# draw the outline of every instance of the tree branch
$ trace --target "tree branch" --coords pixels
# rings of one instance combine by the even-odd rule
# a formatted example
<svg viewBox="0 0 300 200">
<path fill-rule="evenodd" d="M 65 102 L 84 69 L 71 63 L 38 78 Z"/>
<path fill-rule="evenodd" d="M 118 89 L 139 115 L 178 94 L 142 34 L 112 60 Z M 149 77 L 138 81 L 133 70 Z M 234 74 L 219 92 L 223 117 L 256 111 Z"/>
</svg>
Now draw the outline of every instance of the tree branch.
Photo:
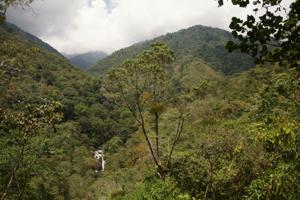
<svg viewBox="0 0 300 200">
<path fill-rule="evenodd" d="M 151 143 L 146 130 L 144 121 L 144 117 L 143 117 L 139 103 L 138 104 L 138 110 L 141 120 L 141 124 L 142 130 L 146 140 L 152 156 L 157 167 L 161 170 L 162 170 L 162 168 L 157 159 L 154 153 Z"/>
<path fill-rule="evenodd" d="M 149 138 L 145 127 L 145 123 L 140 103 L 140 98 L 138 86 L 138 76 L 139 75 L 135 74 L 136 75 L 135 82 L 135 91 L 136 89 L 135 96 L 136 99 L 135 99 L 137 106 L 138 110 L 137 110 L 140 117 L 140 124 L 147 143 L 150 150 L 150 152 L 152 156 L 157 167 L 161 170 L 162 168 L 159 163 L 155 155 Z"/>
<path fill-rule="evenodd" d="M 155 112 L 155 125 L 156 141 L 156 150 L 158 162 L 160 162 L 160 158 L 159 145 L 159 116 L 157 112 Z"/>
<path fill-rule="evenodd" d="M 183 129 L 184 119 L 183 114 L 181 113 L 178 120 L 177 128 L 175 138 L 170 151 L 169 154 L 167 163 L 167 167 L 169 168 L 171 164 L 172 155 L 175 147 L 181 135 Z"/>
</svg>

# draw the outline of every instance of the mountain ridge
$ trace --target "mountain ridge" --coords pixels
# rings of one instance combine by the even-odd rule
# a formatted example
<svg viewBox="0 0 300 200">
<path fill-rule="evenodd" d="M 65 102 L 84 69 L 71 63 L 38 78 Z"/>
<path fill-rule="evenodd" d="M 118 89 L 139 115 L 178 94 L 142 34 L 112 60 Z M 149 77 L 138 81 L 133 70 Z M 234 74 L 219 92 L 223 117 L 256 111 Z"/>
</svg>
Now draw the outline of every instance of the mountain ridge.
<svg viewBox="0 0 300 200">
<path fill-rule="evenodd" d="M 57 50 L 49 44 L 38 37 L 32 34 L 25 31 L 16 25 L 8 22 L 6 22 L 2 25 L 5 30 L 10 33 L 16 33 L 20 35 L 18 36 L 23 36 L 23 39 L 27 38 L 26 39 L 29 41 L 37 45 L 46 50 L 50 51 L 59 55 L 62 57 L 64 56 Z"/>
<path fill-rule="evenodd" d="M 81 69 L 85 70 L 87 69 L 98 61 L 108 56 L 107 55 L 105 52 L 101 51 L 93 51 L 89 52 L 78 54 L 65 55 L 70 61 L 73 65 L 77 66 Z"/>
<path fill-rule="evenodd" d="M 201 59 L 217 71 L 221 71 L 226 74 L 230 74 L 235 72 L 239 72 L 254 67 L 254 62 L 252 58 L 246 54 L 236 53 L 229 53 L 224 47 L 227 41 L 233 40 L 232 35 L 227 31 L 217 28 L 209 27 L 200 25 L 196 25 L 173 33 L 168 33 L 150 40 L 148 40 L 136 43 L 128 47 L 123 48 L 114 52 L 109 56 L 99 61 L 89 70 L 91 73 L 102 74 L 109 68 L 118 66 L 126 59 L 132 58 L 145 49 L 154 41 L 160 41 L 166 43 L 175 53 L 177 59 L 176 62 L 179 63 L 183 62 L 187 57 L 191 57 L 195 59 Z"/>
</svg>

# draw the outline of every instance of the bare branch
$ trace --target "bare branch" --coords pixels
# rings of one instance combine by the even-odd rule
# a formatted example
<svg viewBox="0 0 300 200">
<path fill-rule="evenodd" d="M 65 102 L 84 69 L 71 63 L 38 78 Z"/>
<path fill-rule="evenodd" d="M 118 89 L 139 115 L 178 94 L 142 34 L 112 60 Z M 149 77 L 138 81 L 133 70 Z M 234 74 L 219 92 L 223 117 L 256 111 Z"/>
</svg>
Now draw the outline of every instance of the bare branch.
<svg viewBox="0 0 300 200">
<path fill-rule="evenodd" d="M 181 112 L 180 115 L 178 119 L 177 129 L 176 132 L 174 140 L 170 150 L 167 163 L 167 167 L 169 168 L 171 164 L 172 155 L 175 147 L 177 143 L 180 138 L 183 128 L 184 120 L 183 114 Z"/>
</svg>

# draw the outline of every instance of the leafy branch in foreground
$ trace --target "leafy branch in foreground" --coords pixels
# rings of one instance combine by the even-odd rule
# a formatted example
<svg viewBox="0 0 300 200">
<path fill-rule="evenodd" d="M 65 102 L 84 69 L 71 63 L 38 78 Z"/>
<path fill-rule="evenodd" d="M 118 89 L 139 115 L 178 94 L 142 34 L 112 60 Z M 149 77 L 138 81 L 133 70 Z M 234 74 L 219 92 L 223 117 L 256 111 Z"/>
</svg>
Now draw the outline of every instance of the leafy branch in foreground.
<svg viewBox="0 0 300 200">
<path fill-rule="evenodd" d="M 162 43 L 157 42 L 151 45 L 149 49 L 144 51 L 134 59 L 125 61 L 121 67 L 111 70 L 106 77 L 103 86 L 103 91 L 106 97 L 120 106 L 126 107 L 131 112 L 145 137 L 148 146 L 153 160 L 157 168 L 157 173 L 162 179 L 170 166 L 174 149 L 181 135 L 183 128 L 185 115 L 182 103 L 178 100 L 175 107 L 173 99 L 169 94 L 170 88 L 170 80 L 164 68 L 164 67 L 172 62 L 175 58 L 172 50 Z M 173 141 L 168 153 L 163 150 L 160 143 L 161 136 L 160 124 L 162 120 L 162 115 L 169 105 L 177 109 L 177 127 L 176 125 Z M 153 142 L 150 135 L 154 135 L 154 142 Z M 163 161 L 161 158 L 167 158 Z"/>
<path fill-rule="evenodd" d="M 2 140 L 0 148 L 1 148 L 1 157 L 0 170 L 1 178 L 0 180 L 4 186 L 0 186 L 1 192 L 0 200 L 4 200 L 11 194 L 16 199 L 21 199 L 27 185 L 29 177 L 31 176 L 31 170 L 34 164 L 43 157 L 44 146 L 39 138 L 44 132 L 50 130 L 45 128 L 50 127 L 55 130 L 54 125 L 60 121 L 62 117 L 60 112 L 61 104 L 57 102 L 51 102 L 39 106 L 33 105 L 27 105 L 23 111 L 12 111 L 0 108 L 0 136 Z M 13 195 L 12 193 L 12 188 L 16 187 L 13 191 Z"/>
<path fill-rule="evenodd" d="M 29 6 L 29 4 L 30 4 L 35 0 L 0 0 L 0 23 L 4 21 L 5 19 L 6 13 L 9 7 L 12 6 Z"/>
<path fill-rule="evenodd" d="M 241 7 L 245 7 L 254 6 L 253 10 L 254 14 L 247 15 L 246 21 L 237 17 L 233 17 L 230 26 L 233 35 L 239 42 L 235 42 L 231 41 L 227 43 L 227 47 L 230 51 L 239 50 L 244 53 L 251 55 L 256 59 L 257 63 L 270 62 L 277 62 L 281 64 L 300 69 L 300 39 L 299 35 L 300 29 L 299 22 L 300 24 L 300 1 L 298 0 L 291 3 L 289 9 L 285 8 L 282 0 L 232 0 L 232 3 Z M 219 6 L 223 5 L 223 0 L 219 0 Z"/>
</svg>

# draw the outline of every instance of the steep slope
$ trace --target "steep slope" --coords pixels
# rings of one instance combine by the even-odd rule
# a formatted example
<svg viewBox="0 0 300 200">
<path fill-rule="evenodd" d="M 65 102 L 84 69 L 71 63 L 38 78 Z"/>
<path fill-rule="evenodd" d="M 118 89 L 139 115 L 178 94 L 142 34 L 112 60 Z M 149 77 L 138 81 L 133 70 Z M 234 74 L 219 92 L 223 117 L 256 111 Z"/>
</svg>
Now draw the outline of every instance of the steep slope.
<svg viewBox="0 0 300 200">
<path fill-rule="evenodd" d="M 106 57 L 108 55 L 104 52 L 98 51 L 94 52 L 90 52 L 82 54 L 70 55 L 67 56 L 72 64 L 79 67 L 81 69 L 87 69 L 92 65 L 93 65 L 98 61 Z"/>
<path fill-rule="evenodd" d="M 6 26 L 0 26 L 0 35 L 1 45 L 0 43 L 1 72 L 2 80 L 9 79 L 8 83 L 4 82 L 1 88 L 9 88 L 11 97 L 3 100 L 2 105 L 15 106 L 20 102 L 24 103 L 37 102 L 43 98 L 60 101 L 63 105 L 64 116 L 64 120 L 74 120 L 78 121 L 82 132 L 87 134 L 92 138 L 97 136 L 96 143 L 104 143 L 112 134 L 117 133 L 116 129 L 118 125 L 115 120 L 111 120 L 108 115 L 102 115 L 103 119 L 91 114 L 95 111 L 106 113 L 109 108 L 102 105 L 106 99 L 100 93 L 101 84 L 100 80 L 89 75 L 78 69 L 69 63 L 69 61 L 54 50 L 49 51 L 53 47 L 47 47 L 47 45 L 37 38 L 31 35 L 32 39 L 28 39 L 28 34 L 22 30 L 10 32 Z M 100 123 L 108 128 L 114 125 L 113 130 L 102 130 L 95 131 L 99 119 L 104 120 Z M 95 110 L 92 112 L 91 109 Z"/>
<path fill-rule="evenodd" d="M 19 112 L 26 110 L 28 105 L 38 108 L 46 102 L 53 101 L 59 101 L 62 106 L 63 121 L 55 126 L 55 132 L 51 129 L 38 130 L 36 134 L 28 139 L 31 146 L 26 147 L 24 162 L 31 162 L 20 166 L 23 168 L 14 174 L 18 179 L 18 184 L 24 185 L 22 177 L 27 173 L 31 174 L 26 180 L 28 185 L 24 195 L 24 199 L 65 199 L 66 195 L 71 197 L 66 199 L 75 199 L 79 197 L 77 189 L 72 187 L 80 180 L 82 186 L 86 187 L 95 181 L 94 171 L 95 163 L 90 151 L 98 147 L 117 134 L 122 139 L 135 130 L 135 126 L 128 114 L 121 109 L 115 109 L 105 101 L 104 97 L 100 94 L 101 81 L 83 72 L 70 64 L 68 60 L 37 38 L 19 29 L 15 31 L 8 29 L 6 25 L 0 25 L 0 110 Z M 18 131 L 6 128 L 6 124 L 0 119 L 0 193 L 2 194 L 11 170 L 18 159 L 20 147 L 17 141 Z M 11 199 L 17 199 L 20 190 L 15 180 L 10 190 Z"/>
<path fill-rule="evenodd" d="M 3 29 L 9 33 L 14 34 L 15 34 L 16 37 L 19 37 L 23 39 L 21 40 L 26 40 L 33 43 L 38 46 L 44 49 L 58 54 L 61 56 L 62 56 L 58 51 L 48 44 L 43 41 L 37 37 L 31 34 L 24 31 L 17 26 L 13 24 L 7 22 L 2 25 L 1 25 Z"/>
<path fill-rule="evenodd" d="M 218 71 L 228 74 L 245 70 L 254 66 L 253 59 L 248 55 L 237 53 L 229 53 L 224 46 L 226 42 L 234 39 L 229 32 L 217 28 L 207 27 L 198 25 L 174 33 L 170 33 L 152 40 L 138 43 L 126 48 L 117 51 L 96 63 L 90 71 L 96 73 L 102 73 L 111 67 L 117 66 L 122 63 L 123 60 L 127 58 L 131 58 L 137 55 L 142 50 L 146 48 L 154 41 L 158 40 L 165 43 L 176 52 L 177 63 L 185 62 L 186 59 L 191 60 L 201 59 L 208 65 Z"/>
</svg>

